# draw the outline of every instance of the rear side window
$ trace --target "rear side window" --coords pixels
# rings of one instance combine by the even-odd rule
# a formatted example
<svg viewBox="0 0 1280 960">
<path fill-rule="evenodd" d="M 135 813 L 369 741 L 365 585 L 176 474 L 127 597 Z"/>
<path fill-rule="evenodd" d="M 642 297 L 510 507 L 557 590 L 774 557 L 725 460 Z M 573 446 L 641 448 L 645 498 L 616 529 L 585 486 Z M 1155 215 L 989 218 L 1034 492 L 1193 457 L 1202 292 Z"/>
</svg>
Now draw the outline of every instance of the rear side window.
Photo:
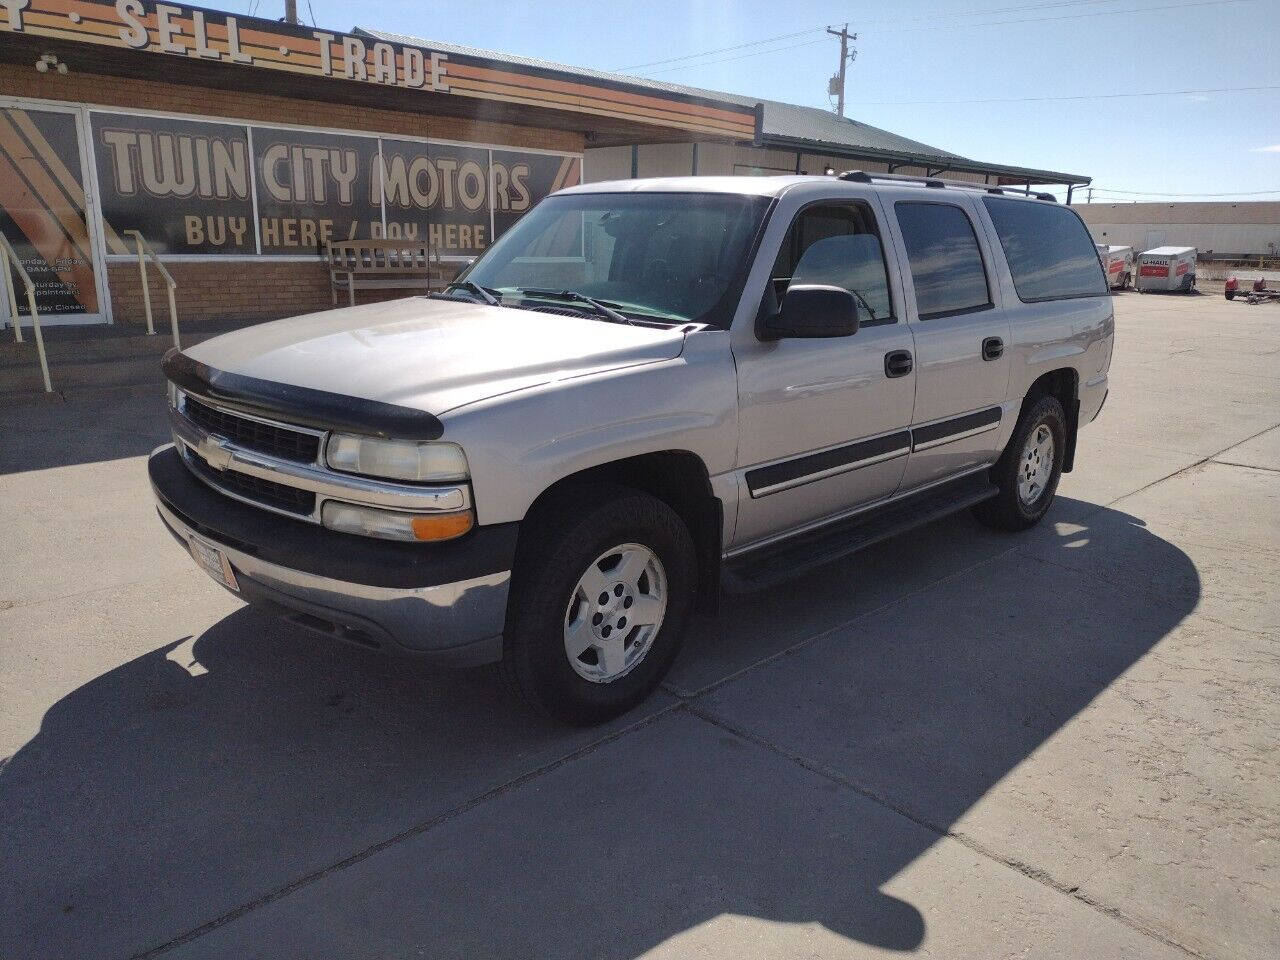
<svg viewBox="0 0 1280 960">
<path fill-rule="evenodd" d="M 984 265 L 973 225 L 965 212 L 955 205 L 930 202 L 901 201 L 894 205 L 906 248 L 915 290 L 919 319 L 928 320 L 986 309 L 992 307 Z"/>
<path fill-rule="evenodd" d="M 1084 224 L 1072 211 L 1055 205 L 984 196 L 983 201 L 991 217 L 1006 257 L 1019 298 L 1025 302 L 1088 296 L 1105 295 L 1107 289 L 1097 250 Z"/>
</svg>

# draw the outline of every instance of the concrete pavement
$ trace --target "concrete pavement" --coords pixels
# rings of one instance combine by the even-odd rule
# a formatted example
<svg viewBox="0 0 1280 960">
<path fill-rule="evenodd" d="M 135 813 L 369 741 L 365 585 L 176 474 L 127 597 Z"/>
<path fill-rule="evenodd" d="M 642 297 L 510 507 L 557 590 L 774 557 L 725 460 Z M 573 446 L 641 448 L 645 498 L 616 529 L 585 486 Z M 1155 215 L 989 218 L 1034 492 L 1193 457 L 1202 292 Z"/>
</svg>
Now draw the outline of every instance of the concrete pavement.
<svg viewBox="0 0 1280 960">
<path fill-rule="evenodd" d="M 1116 297 L 1119 336 L 1103 418 L 1083 431 L 1077 461 L 1046 524 L 1025 535 L 999 536 L 960 515 L 697 621 L 664 692 L 635 713 L 597 731 L 566 730 L 526 713 L 484 672 L 445 676 L 317 639 L 248 611 L 205 578 L 153 518 L 140 454 L 165 438 L 159 399 L 37 406 L 0 414 L 0 528 L 6 532 L 0 602 L 0 957 L 769 957 L 792 956 L 1273 957 L 1280 954 L 1280 650 L 1280 309 L 1198 297 L 1124 295 Z"/>
</svg>

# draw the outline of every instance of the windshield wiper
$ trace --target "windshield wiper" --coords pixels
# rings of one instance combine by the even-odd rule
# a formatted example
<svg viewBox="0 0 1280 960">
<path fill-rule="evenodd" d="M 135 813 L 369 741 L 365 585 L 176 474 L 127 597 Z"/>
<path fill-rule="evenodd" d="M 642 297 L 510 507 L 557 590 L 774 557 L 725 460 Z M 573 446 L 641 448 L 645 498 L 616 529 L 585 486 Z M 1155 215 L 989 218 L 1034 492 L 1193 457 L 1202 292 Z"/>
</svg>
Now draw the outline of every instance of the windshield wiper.
<svg viewBox="0 0 1280 960">
<path fill-rule="evenodd" d="M 613 309 L 605 302 L 598 300 L 576 291 L 568 290 L 557 291 L 533 288 L 516 288 L 518 293 L 525 294 L 536 297 L 566 300 L 585 304 L 591 307 L 600 315 L 613 322 L 631 325 L 635 325 L 633 320 Z"/>
<path fill-rule="evenodd" d="M 463 280 L 450 283 L 445 289 L 446 291 L 457 288 L 463 289 L 471 293 L 476 296 L 488 305 L 501 305 L 500 299 L 487 289 L 469 280 Z"/>
</svg>

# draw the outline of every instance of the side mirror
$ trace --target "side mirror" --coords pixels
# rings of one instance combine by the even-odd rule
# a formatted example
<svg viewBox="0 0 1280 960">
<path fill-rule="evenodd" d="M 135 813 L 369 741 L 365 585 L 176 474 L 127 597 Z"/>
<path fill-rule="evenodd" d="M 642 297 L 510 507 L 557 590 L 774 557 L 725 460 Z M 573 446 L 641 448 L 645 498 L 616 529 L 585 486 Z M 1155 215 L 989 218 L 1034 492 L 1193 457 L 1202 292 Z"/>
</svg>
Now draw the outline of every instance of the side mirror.
<svg viewBox="0 0 1280 960">
<path fill-rule="evenodd" d="M 859 324 L 856 299 L 847 289 L 825 285 L 793 285 L 788 288 L 778 312 L 766 318 L 763 329 L 765 339 L 802 338 L 830 338 L 851 336 L 859 330 Z"/>
</svg>

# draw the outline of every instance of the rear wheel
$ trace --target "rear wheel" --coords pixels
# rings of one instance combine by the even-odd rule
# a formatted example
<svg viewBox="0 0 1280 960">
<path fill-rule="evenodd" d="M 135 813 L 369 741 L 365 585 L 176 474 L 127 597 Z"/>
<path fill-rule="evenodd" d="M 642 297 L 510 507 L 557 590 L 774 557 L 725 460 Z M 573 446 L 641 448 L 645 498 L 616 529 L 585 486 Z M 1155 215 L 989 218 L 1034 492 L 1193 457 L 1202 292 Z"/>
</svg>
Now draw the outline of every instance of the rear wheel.
<svg viewBox="0 0 1280 960">
<path fill-rule="evenodd" d="M 1013 531 L 1028 529 L 1038 523 L 1048 511 L 1059 483 L 1065 449 L 1065 416 L 1061 404 L 1054 396 L 1041 398 L 1023 412 L 1003 455 L 991 471 L 991 478 L 1000 490 L 997 496 L 976 506 L 973 511 L 980 521 L 995 528 Z"/>
<path fill-rule="evenodd" d="M 666 504 L 650 495 L 621 486 L 583 488 L 537 511 L 521 533 L 527 546 L 518 556 L 504 642 L 502 672 L 515 691 L 532 704 L 563 722 L 586 725 L 602 722 L 637 705 L 655 689 L 677 654 L 696 591 L 696 565 L 692 539 L 682 520 Z"/>
</svg>

